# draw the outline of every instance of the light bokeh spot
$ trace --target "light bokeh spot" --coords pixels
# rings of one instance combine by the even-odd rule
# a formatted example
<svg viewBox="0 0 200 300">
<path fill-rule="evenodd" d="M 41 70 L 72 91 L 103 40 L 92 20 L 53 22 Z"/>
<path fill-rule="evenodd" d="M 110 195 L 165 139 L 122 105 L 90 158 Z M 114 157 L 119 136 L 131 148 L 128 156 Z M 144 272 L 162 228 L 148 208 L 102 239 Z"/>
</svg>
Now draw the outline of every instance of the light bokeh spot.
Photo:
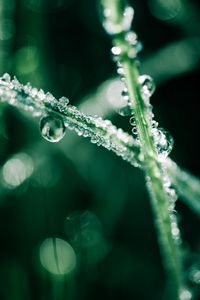
<svg viewBox="0 0 200 300">
<path fill-rule="evenodd" d="M 76 256 L 75 252 L 70 244 L 63 240 L 59 238 L 47 238 L 41 245 L 39 251 L 40 263 L 41 261 L 42 266 L 49 272 L 54 275 L 67 275 L 71 274 L 74 270 L 75 269 L 77 260 L 76 261 Z"/>
<path fill-rule="evenodd" d="M 8 188 L 12 189 L 16 188 L 21 185 L 24 181 L 30 177 L 33 171 L 33 162 L 31 158 L 31 157 L 24 153 L 21 153 L 14 156 L 7 161 L 4 165 L 2 169 L 3 184 Z"/>
</svg>

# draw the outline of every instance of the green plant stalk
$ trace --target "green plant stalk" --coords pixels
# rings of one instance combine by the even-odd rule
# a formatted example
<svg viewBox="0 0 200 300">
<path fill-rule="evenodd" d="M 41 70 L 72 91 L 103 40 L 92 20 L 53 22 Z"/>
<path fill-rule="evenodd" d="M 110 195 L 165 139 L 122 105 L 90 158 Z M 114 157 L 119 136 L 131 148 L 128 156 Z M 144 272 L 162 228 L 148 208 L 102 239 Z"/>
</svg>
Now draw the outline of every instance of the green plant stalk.
<svg viewBox="0 0 200 300">
<path fill-rule="evenodd" d="M 163 175 L 163 168 L 159 160 L 158 156 L 151 132 L 151 126 L 145 108 L 144 99 L 143 101 L 138 80 L 139 75 L 135 61 L 128 57 L 127 47 L 127 43 L 125 40 L 125 35 L 123 32 L 114 36 L 113 42 L 114 46 L 120 47 L 123 52 L 123 59 L 120 61 L 124 70 L 124 75 L 126 84 L 133 109 L 138 136 L 141 147 L 141 152 L 143 155 L 143 162 L 145 174 L 147 178 L 147 185 L 149 193 L 151 197 L 151 202 L 155 218 L 161 250 L 163 257 L 164 264 L 170 275 L 171 283 L 173 283 L 173 295 L 170 296 L 174 299 L 178 299 L 183 286 L 182 267 L 180 251 L 173 237 L 170 217 L 170 213 L 168 208 L 168 204 L 170 200 L 164 188 Z M 108 1 L 103 1 L 101 4 L 109 6 L 104 6 L 104 9 L 113 9 L 114 6 L 115 16 L 118 12 L 119 18 L 115 17 L 114 21 L 119 20 L 123 13 L 123 11 L 119 9 L 118 1 L 112 0 Z"/>
<path fill-rule="evenodd" d="M 137 80 L 139 75 L 134 62 L 127 59 L 122 65 L 125 71 L 125 75 L 127 86 L 134 111 L 136 125 L 141 146 L 141 150 L 144 156 L 144 165 L 146 175 L 148 179 L 148 188 L 155 219 L 160 244 L 165 266 L 169 272 L 174 288 L 174 299 L 179 299 L 179 294 L 183 284 L 182 275 L 182 270 L 180 252 L 172 234 L 171 224 L 168 206 L 169 200 L 163 185 L 163 172 L 162 167 L 158 160 L 158 156 L 156 150 L 150 131 L 148 121 L 144 111 L 144 106 Z"/>
</svg>

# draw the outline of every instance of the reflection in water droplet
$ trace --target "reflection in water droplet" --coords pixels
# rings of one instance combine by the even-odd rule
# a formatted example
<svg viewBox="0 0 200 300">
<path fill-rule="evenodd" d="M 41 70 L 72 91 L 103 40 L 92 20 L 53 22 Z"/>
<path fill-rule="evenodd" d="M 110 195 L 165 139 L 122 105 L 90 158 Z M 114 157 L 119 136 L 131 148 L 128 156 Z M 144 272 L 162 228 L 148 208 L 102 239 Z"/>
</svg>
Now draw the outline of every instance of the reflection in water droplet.
<svg viewBox="0 0 200 300">
<path fill-rule="evenodd" d="M 76 259 L 76 255 L 73 249 L 70 244 L 63 240 L 59 238 L 46 238 L 48 239 L 44 240 L 40 247 L 39 252 L 40 261 L 42 265 L 46 270 L 54 275 L 64 275 L 72 273 L 75 269 L 77 260 Z"/>
<path fill-rule="evenodd" d="M 141 75 L 141 77 L 140 75 L 138 79 L 140 86 L 141 84 L 141 88 L 142 94 L 146 97 L 151 97 L 155 91 L 155 84 L 153 80 L 150 76 L 146 75 Z"/>
<path fill-rule="evenodd" d="M 65 127 L 62 119 L 56 116 L 45 116 L 41 118 L 40 123 L 40 129 L 41 133 L 44 138 L 45 139 L 50 142 L 59 142 L 64 136 L 66 132 L 66 128 Z"/>
</svg>

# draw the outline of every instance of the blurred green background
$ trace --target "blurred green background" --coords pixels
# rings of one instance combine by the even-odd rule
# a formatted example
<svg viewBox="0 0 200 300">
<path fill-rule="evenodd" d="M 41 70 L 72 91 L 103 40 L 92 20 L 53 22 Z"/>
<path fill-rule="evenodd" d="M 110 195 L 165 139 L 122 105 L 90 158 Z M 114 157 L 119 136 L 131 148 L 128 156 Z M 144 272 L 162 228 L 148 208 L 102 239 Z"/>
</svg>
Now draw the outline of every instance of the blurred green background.
<svg viewBox="0 0 200 300">
<path fill-rule="evenodd" d="M 0 103 L 0 300 L 37 300 L 134 299 L 167 299 L 166 277 L 163 269 L 153 222 L 153 218 L 142 172 L 133 168 L 110 152 L 91 144 L 88 140 L 68 132 L 63 140 L 57 144 L 50 144 L 41 137 L 38 127 L 39 121 L 15 109 Z M 112 106 L 111 98 L 117 97 L 115 93 L 117 84 L 115 70 L 110 54 L 111 41 L 102 28 L 99 9 L 100 4 L 98 0 L 0 0 L 0 75 L 6 72 L 17 76 L 22 83 L 30 82 L 34 86 L 51 92 L 57 97 L 65 96 L 70 98 L 70 102 L 89 114 L 99 114 L 131 133 L 128 119 L 117 114 Z M 135 16 L 133 26 L 144 46 L 144 51 L 140 53 L 141 73 L 148 73 L 154 77 L 157 85 L 157 91 L 152 98 L 155 115 L 161 126 L 169 130 L 176 141 L 172 156 L 179 164 L 200 176 L 199 152 L 199 106 L 200 66 L 200 5 L 198 0 L 142 0 L 129 2 L 135 9 Z M 186 271 L 195 264 L 200 269 L 200 253 L 199 218 L 179 200 L 177 205 L 184 244 Z M 193 287 L 198 295 L 198 286 Z"/>
</svg>

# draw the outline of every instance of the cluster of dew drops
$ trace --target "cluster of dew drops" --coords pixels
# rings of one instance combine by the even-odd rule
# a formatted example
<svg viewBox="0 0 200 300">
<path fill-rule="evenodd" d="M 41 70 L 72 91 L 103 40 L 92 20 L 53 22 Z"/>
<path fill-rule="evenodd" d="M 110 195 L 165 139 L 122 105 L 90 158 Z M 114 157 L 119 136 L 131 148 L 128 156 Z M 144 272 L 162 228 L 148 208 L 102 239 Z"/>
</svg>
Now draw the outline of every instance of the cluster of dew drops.
<svg viewBox="0 0 200 300">
<path fill-rule="evenodd" d="M 0 92 L 1 102 L 5 102 L 18 107 L 26 111 L 30 111 L 35 117 L 41 117 L 39 127 L 43 138 L 50 142 L 57 143 L 64 137 L 67 129 L 74 131 L 80 136 L 88 137 L 92 143 L 112 151 L 123 159 L 138 167 L 138 156 L 139 148 L 133 137 L 128 134 L 121 129 L 116 127 L 108 120 L 103 120 L 102 117 L 86 115 L 78 110 L 75 106 L 69 105 L 69 101 L 65 96 L 57 99 L 49 92 L 45 93 L 42 89 L 39 90 L 28 83 L 24 85 L 19 82 L 15 76 L 12 80 L 9 74 L 5 73 L 0 79 Z"/>
<path fill-rule="evenodd" d="M 122 19 L 120 25 L 113 23 L 112 18 L 112 12 L 108 8 L 104 9 L 103 13 L 104 17 L 103 25 L 107 33 L 114 37 L 120 34 L 124 33 L 124 41 L 126 44 L 125 48 L 126 54 L 128 58 L 137 61 L 138 54 L 142 49 L 142 45 L 140 41 L 138 41 L 137 34 L 131 30 L 131 25 L 133 20 L 134 14 L 134 9 L 128 5 L 124 10 Z M 152 128 L 151 132 L 156 146 L 158 155 L 161 160 L 165 159 L 169 154 L 173 147 L 173 139 L 171 135 L 166 131 L 162 128 L 158 128 L 158 123 L 155 121 L 153 119 L 152 107 L 150 103 L 150 98 L 155 91 L 155 84 L 152 78 L 148 75 L 140 75 L 138 78 L 138 82 L 140 89 L 142 98 L 147 109 L 149 116 L 150 123 Z M 120 45 L 116 44 L 112 47 L 111 51 L 113 59 L 116 63 L 117 68 L 117 72 L 124 86 L 124 87 L 121 93 L 121 103 L 120 108 L 117 112 L 122 116 L 126 116 L 130 117 L 130 123 L 132 126 L 132 133 L 138 141 L 137 127 L 136 126 L 133 108 L 130 99 L 128 91 L 126 84 L 125 73 L 122 62 L 123 58 L 123 53 L 124 49 Z"/>
</svg>

